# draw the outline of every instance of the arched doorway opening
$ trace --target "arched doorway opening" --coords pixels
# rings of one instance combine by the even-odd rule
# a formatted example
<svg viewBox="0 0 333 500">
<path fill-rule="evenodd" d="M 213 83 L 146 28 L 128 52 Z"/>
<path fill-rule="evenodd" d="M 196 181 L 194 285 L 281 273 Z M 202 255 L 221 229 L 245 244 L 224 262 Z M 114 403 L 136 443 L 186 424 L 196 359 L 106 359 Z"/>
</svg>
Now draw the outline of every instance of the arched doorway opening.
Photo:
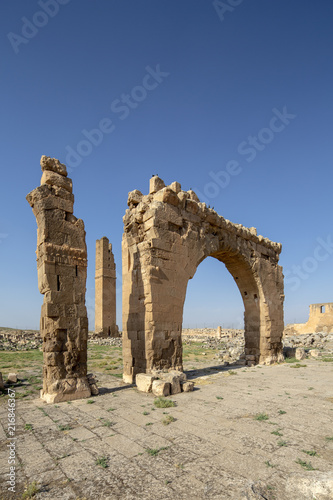
<svg viewBox="0 0 333 500">
<path fill-rule="evenodd" d="M 125 228 L 123 238 L 123 334 L 124 380 L 129 382 L 133 381 L 136 373 L 147 372 L 156 369 L 182 369 L 182 333 L 183 312 L 188 282 L 194 275 L 200 263 L 208 257 L 212 257 L 224 263 L 239 289 L 244 304 L 245 356 L 248 363 L 272 363 L 282 359 L 283 310 L 283 278 L 282 269 L 278 264 L 281 245 L 257 235 L 256 228 L 246 228 L 239 224 L 233 224 L 199 201 L 193 191 L 183 192 L 177 182 L 165 187 L 163 181 L 156 176 L 151 179 L 150 194 L 144 197 L 138 190 L 129 193 L 128 203 L 129 207 L 124 218 Z"/>
</svg>

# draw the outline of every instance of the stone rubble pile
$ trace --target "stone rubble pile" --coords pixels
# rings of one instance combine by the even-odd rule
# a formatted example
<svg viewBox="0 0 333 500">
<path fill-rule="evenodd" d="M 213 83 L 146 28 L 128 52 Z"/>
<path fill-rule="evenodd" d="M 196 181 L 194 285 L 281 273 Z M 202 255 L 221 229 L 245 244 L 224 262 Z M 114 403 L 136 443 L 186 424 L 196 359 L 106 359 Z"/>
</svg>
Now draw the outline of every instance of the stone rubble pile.
<svg viewBox="0 0 333 500">
<path fill-rule="evenodd" d="M 333 342 L 333 333 L 326 333 L 323 332 L 319 333 L 315 333 L 295 335 L 288 336 L 284 337 L 283 341 L 284 347 L 302 347 L 307 348 L 326 349 L 328 344 Z"/>
<path fill-rule="evenodd" d="M 155 370 L 151 374 L 141 373 L 136 375 L 136 385 L 139 391 L 147 393 L 152 392 L 156 397 L 174 395 L 183 392 L 189 392 L 194 390 L 194 383 L 187 380 L 185 373 L 176 370 L 172 370 L 168 372 L 159 371 Z"/>
<path fill-rule="evenodd" d="M 88 343 L 92 345 L 111 346 L 113 346 L 122 347 L 122 343 L 121 332 L 119 332 L 120 337 L 108 337 L 104 338 L 100 336 L 100 335 L 93 332 L 89 332 L 88 337 Z"/>
<path fill-rule="evenodd" d="M 0 330 L 0 351 L 23 351 L 37 349 L 42 350 L 42 339 L 39 331 L 21 330 Z M 122 347 L 122 339 L 109 337 L 107 338 L 102 338 L 97 334 L 89 332 L 88 343 L 94 345 L 101 345 Z"/>
<path fill-rule="evenodd" d="M 18 375 L 15 373 L 9 373 L 7 377 L 7 378 L 6 385 L 15 384 L 18 382 Z M 0 390 L 3 391 L 5 390 L 5 385 L 3 379 L 2 373 L 0 371 Z"/>
<path fill-rule="evenodd" d="M 322 332 L 320 333 L 293 335 L 285 337 L 283 341 L 284 346 L 283 351 L 285 357 L 290 358 L 294 357 L 298 360 L 304 359 L 308 356 L 318 358 L 318 357 L 333 356 L 333 334 Z"/>
<path fill-rule="evenodd" d="M 35 332 L 20 330 L 9 330 L 11 331 L 0 330 L 0 351 L 15 351 L 36 349 L 40 349 L 42 345 L 42 340 L 39 332 Z"/>
<path fill-rule="evenodd" d="M 99 394 L 99 390 L 97 386 L 98 379 L 96 379 L 94 375 L 92 373 L 88 373 L 90 374 L 87 374 L 88 383 L 90 387 L 91 393 L 91 395 L 97 395 Z"/>
</svg>

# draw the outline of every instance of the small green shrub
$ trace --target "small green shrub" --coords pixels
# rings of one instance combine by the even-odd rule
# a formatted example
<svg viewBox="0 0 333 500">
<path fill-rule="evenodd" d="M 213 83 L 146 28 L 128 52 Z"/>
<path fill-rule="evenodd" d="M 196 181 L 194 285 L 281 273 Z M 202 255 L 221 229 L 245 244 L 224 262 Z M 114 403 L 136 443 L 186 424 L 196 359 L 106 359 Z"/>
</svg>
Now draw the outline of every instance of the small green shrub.
<svg viewBox="0 0 333 500">
<path fill-rule="evenodd" d="M 273 431 L 270 433 L 280 437 L 284 435 L 278 431 L 280 430 L 276 430 L 274 431 Z"/>
<path fill-rule="evenodd" d="M 108 462 L 108 458 L 104 456 L 100 456 L 102 457 L 98 457 L 95 463 L 97 465 L 101 466 L 103 468 L 108 468 L 109 466 Z"/>
<path fill-rule="evenodd" d="M 32 424 L 25 424 L 24 429 L 25 430 L 29 430 L 27 431 L 33 430 L 33 428 Z"/>
<path fill-rule="evenodd" d="M 264 413 L 261 413 L 257 414 L 254 418 L 255 420 L 260 421 L 265 421 L 269 419 L 269 418 L 268 414 Z"/>
<path fill-rule="evenodd" d="M 151 456 L 155 456 L 161 451 L 168 449 L 168 447 L 162 447 L 160 448 L 156 448 L 154 449 L 150 448 L 146 448 L 146 452 Z"/>
<path fill-rule="evenodd" d="M 317 454 L 317 452 L 313 450 L 302 450 L 303 452 L 310 456 L 316 456 Z"/>
<path fill-rule="evenodd" d="M 58 426 L 59 430 L 64 431 L 73 429 L 72 428 L 71 426 L 67 424 L 68 425 L 62 425 L 62 424 Z"/>
<path fill-rule="evenodd" d="M 169 415 L 162 420 L 163 425 L 168 425 L 176 420 L 173 416 Z"/>
<path fill-rule="evenodd" d="M 176 405 L 176 403 L 174 401 L 166 399 L 162 397 L 161 397 L 154 399 L 154 405 L 158 408 L 162 408 L 175 407 Z"/>
<path fill-rule="evenodd" d="M 36 481 L 31 482 L 33 483 L 28 483 L 25 485 L 25 489 L 23 494 L 22 497 L 23 500 L 28 499 L 34 498 L 35 496 L 39 491 L 39 489 Z"/>
<path fill-rule="evenodd" d="M 311 462 L 306 462 L 302 460 L 299 457 L 296 462 L 296 463 L 300 465 L 305 469 L 309 471 L 315 470 L 312 465 Z"/>
<path fill-rule="evenodd" d="M 103 420 L 103 426 L 110 427 L 114 426 L 115 424 L 116 423 L 109 420 L 105 420 L 104 422 Z"/>
</svg>

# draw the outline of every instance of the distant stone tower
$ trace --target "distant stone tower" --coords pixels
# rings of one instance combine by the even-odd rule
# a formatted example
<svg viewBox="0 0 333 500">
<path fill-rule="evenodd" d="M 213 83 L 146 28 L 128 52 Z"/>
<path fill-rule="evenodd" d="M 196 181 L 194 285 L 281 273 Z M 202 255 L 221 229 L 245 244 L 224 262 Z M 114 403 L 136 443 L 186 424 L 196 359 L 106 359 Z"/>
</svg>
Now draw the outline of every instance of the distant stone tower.
<svg viewBox="0 0 333 500">
<path fill-rule="evenodd" d="M 107 237 L 102 237 L 100 240 L 96 240 L 96 262 L 95 285 L 95 331 L 102 337 L 119 337 L 118 328 L 116 324 L 116 268 L 112 251 L 112 247 Z"/>
</svg>

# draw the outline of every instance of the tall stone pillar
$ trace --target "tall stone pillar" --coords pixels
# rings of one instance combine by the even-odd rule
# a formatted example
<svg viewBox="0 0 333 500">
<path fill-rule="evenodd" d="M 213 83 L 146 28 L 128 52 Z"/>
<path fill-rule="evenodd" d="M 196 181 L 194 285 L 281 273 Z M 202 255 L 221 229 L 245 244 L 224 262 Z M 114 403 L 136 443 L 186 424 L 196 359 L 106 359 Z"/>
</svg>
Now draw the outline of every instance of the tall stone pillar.
<svg viewBox="0 0 333 500">
<path fill-rule="evenodd" d="M 87 255 L 84 222 L 73 215 L 74 197 L 72 193 L 72 180 L 67 177 L 66 167 L 56 159 L 42 156 L 41 161 L 42 174 L 41 185 L 26 196 L 37 221 L 37 261 L 39 290 L 44 296 L 41 314 L 41 333 L 43 341 L 43 388 L 41 392 L 41 398 L 50 403 L 89 397 L 91 393 L 87 377 L 87 354 L 88 322 L 85 301 L 87 266 Z"/>
<path fill-rule="evenodd" d="M 96 240 L 96 260 L 95 283 L 95 332 L 102 337 L 119 337 L 118 328 L 116 324 L 116 268 L 112 251 L 112 247 L 107 237 Z"/>
</svg>

